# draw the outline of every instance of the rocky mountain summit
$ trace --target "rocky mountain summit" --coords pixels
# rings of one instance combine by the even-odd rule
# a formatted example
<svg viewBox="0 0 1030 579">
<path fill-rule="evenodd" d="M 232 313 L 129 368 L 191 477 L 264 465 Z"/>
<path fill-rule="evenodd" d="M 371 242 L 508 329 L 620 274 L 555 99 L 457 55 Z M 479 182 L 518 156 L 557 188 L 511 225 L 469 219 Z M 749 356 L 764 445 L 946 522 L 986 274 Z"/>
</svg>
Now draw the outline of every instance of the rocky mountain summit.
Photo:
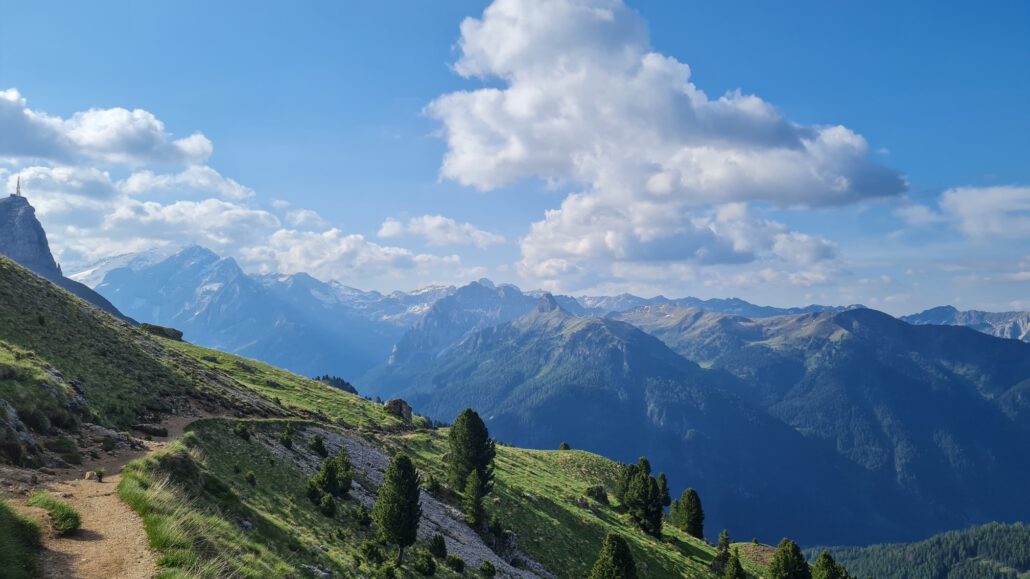
<svg viewBox="0 0 1030 579">
<path fill-rule="evenodd" d="M 51 252 L 45 231 L 35 214 L 35 210 L 26 197 L 19 194 L 15 194 L 0 200 L 0 255 L 6 256 L 42 277 L 52 282 L 96 307 L 124 320 L 128 320 L 119 310 L 106 299 L 85 285 L 65 277 Z"/>
</svg>

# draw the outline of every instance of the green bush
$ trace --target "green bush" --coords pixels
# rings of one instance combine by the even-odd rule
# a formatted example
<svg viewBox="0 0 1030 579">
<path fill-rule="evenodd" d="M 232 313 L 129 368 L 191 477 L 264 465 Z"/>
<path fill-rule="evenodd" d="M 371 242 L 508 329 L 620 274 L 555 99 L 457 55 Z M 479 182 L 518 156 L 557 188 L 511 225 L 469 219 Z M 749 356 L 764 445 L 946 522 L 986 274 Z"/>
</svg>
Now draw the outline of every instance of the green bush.
<svg viewBox="0 0 1030 579">
<path fill-rule="evenodd" d="M 386 558 L 384 553 L 380 546 L 376 543 L 371 541 L 366 541 L 361 544 L 360 551 L 362 559 L 371 565 L 378 565 L 384 562 Z"/>
<path fill-rule="evenodd" d="M 445 561 L 446 566 L 452 570 L 458 573 L 463 573 L 466 565 L 464 560 L 460 557 L 456 555 L 448 555 Z"/>
<path fill-rule="evenodd" d="M 79 528 L 81 524 L 81 518 L 78 512 L 74 508 L 46 493 L 36 493 L 31 497 L 27 503 L 30 506 L 39 507 L 47 510 L 56 533 L 60 535 L 65 535 L 73 532 Z"/>
<path fill-rule="evenodd" d="M 371 525 L 372 521 L 371 512 L 363 505 L 359 505 L 354 512 L 354 517 L 356 521 L 361 525 L 366 527 Z"/>
<path fill-rule="evenodd" d="M 428 550 L 433 556 L 439 559 L 445 559 L 447 556 L 447 548 L 445 540 L 443 536 L 439 534 L 435 534 L 430 540 Z"/>
<path fill-rule="evenodd" d="M 256 486 L 257 482 L 255 473 L 251 470 L 245 474 L 245 480 L 252 486 Z"/>
<path fill-rule="evenodd" d="M 234 425 L 233 430 L 234 434 L 245 440 L 249 441 L 251 436 L 250 430 L 247 425 L 241 422 L 239 422 Z"/>
<path fill-rule="evenodd" d="M 0 554 L 2 554 L 3 564 L 0 568 L 0 575 L 13 579 L 29 579 L 36 575 L 36 569 L 37 557 L 40 546 L 40 528 L 35 522 L 20 516 L 9 507 L 4 501 L 0 500 Z"/>
<path fill-rule="evenodd" d="M 424 576 L 432 576 L 436 573 L 437 565 L 431 553 L 427 550 L 420 550 L 416 555 L 415 561 L 412 566 L 415 571 Z"/>
<path fill-rule="evenodd" d="M 336 510 L 336 502 L 330 494 L 323 494 L 319 504 L 319 509 L 322 513 L 324 515 L 331 518 L 335 516 Z"/>
<path fill-rule="evenodd" d="M 608 495 L 606 489 L 601 485 L 595 485 L 587 489 L 585 493 L 586 496 L 602 504 L 609 504 Z"/>
<path fill-rule="evenodd" d="M 480 567 L 479 571 L 481 576 L 488 578 L 493 578 L 496 574 L 496 568 L 493 564 L 488 561 L 483 561 Z"/>
<path fill-rule="evenodd" d="M 106 435 L 102 440 L 101 445 L 102 450 L 106 452 L 112 452 L 116 447 L 116 442 L 114 438 L 110 435 Z"/>
<path fill-rule="evenodd" d="M 395 566 L 391 563 L 386 563 L 379 568 L 376 575 L 378 579 L 395 579 L 397 575 Z"/>
<path fill-rule="evenodd" d="M 320 456 L 324 458 L 328 456 L 328 450 L 325 445 L 324 439 L 321 434 L 316 434 L 312 439 L 310 445 L 309 444 L 310 449 Z"/>
</svg>

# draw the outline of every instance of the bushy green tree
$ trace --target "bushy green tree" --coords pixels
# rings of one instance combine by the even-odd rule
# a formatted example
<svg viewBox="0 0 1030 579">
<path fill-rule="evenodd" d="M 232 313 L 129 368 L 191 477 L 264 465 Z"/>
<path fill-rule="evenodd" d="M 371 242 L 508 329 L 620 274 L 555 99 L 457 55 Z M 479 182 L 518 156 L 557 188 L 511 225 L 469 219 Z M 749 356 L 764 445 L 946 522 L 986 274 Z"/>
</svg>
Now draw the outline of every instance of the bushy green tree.
<svg viewBox="0 0 1030 579">
<path fill-rule="evenodd" d="M 663 518 L 663 512 L 661 494 L 657 481 L 643 470 L 641 468 L 629 483 L 624 498 L 624 504 L 631 518 L 644 532 L 660 538 Z"/>
<path fill-rule="evenodd" d="M 309 498 L 312 484 L 323 492 L 336 497 L 345 497 L 350 490 L 353 478 L 353 469 L 346 451 L 342 446 L 336 456 L 324 459 L 319 472 L 311 480 L 309 487 Z"/>
<path fill-rule="evenodd" d="M 839 564 L 834 560 L 829 551 L 824 549 L 812 567 L 811 572 L 812 579 L 853 579 L 843 565 Z"/>
<path fill-rule="evenodd" d="M 629 464 L 623 465 L 614 490 L 614 495 L 620 503 L 625 503 L 625 494 L 628 489 L 630 482 L 636 477 L 638 473 L 643 472 L 649 475 L 651 473 L 649 460 L 645 457 L 639 457 L 637 464 Z"/>
<path fill-rule="evenodd" d="M 470 473 L 474 470 L 478 472 L 482 495 L 488 494 L 492 488 L 493 480 L 493 461 L 496 454 L 495 442 L 489 437 L 488 429 L 478 414 L 468 407 L 457 418 L 449 433 L 448 479 L 453 489 L 460 489 L 464 487 Z"/>
<path fill-rule="evenodd" d="M 384 543 L 397 545 L 398 549 L 397 561 L 398 567 L 402 562 L 405 548 L 413 544 L 417 536 L 418 523 L 421 515 L 421 507 L 419 499 L 419 476 L 411 459 L 400 452 L 391 460 L 371 514 L 377 526 L 379 540 Z"/>
<path fill-rule="evenodd" d="M 682 511 L 683 525 L 682 529 L 690 536 L 700 539 L 704 539 L 704 521 L 705 517 L 701 501 L 698 493 L 693 488 L 688 488 L 683 494 L 680 499 Z"/>
<path fill-rule="evenodd" d="M 565 451 L 570 450 L 571 450 L 571 446 L 566 442 L 562 441 L 559 446 L 559 450 Z"/>
<path fill-rule="evenodd" d="M 798 545 L 786 537 L 779 543 L 769 567 L 769 579 L 812 579 L 811 570 Z"/>
<path fill-rule="evenodd" d="M 722 575 L 723 579 L 747 579 L 748 576 L 740 562 L 738 554 L 735 548 L 729 557 Z"/>
<path fill-rule="evenodd" d="M 437 565 L 431 553 L 425 550 L 420 550 L 417 554 L 413 567 L 415 571 L 424 576 L 434 576 L 437 570 Z"/>
<path fill-rule="evenodd" d="M 598 557 L 589 576 L 589 579 L 637 579 L 636 566 L 630 549 L 624 538 L 611 532 L 605 538 Z"/>
<path fill-rule="evenodd" d="M 433 556 L 439 559 L 445 559 L 448 553 L 445 540 L 443 536 L 437 533 L 430 540 L 428 550 Z"/>
<path fill-rule="evenodd" d="M 479 525 L 483 520 L 483 496 L 482 492 L 483 488 L 477 470 L 472 470 L 467 478 L 462 499 L 463 510 L 467 523 L 472 526 Z"/>
</svg>

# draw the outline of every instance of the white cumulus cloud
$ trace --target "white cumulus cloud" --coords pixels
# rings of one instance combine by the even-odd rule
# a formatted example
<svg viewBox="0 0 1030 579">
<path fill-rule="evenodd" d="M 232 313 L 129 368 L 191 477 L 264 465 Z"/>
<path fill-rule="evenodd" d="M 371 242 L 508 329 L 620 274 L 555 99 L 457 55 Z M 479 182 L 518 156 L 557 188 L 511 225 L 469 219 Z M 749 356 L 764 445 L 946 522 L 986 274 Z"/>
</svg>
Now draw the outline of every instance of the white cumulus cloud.
<svg viewBox="0 0 1030 579">
<path fill-rule="evenodd" d="M 377 235 L 384 238 L 406 236 L 417 236 L 425 239 L 429 245 L 435 246 L 456 245 L 471 245 L 482 248 L 501 243 L 505 241 L 503 236 L 480 229 L 469 223 L 459 223 L 452 219 L 439 215 L 423 215 L 403 221 L 392 218 L 386 219 L 381 226 Z"/>
<path fill-rule="evenodd" d="M 762 220 L 718 219 L 711 215 L 714 208 L 730 204 L 760 203 L 781 206 L 828 206 L 899 194 L 908 187 L 903 176 L 871 159 L 866 139 L 846 127 L 802 125 L 788 120 L 766 100 L 736 91 L 712 99 L 691 82 L 689 65 L 651 50 L 645 22 L 619 0 L 495 0 L 479 18 L 468 18 L 461 24 L 460 56 L 453 68 L 461 76 L 485 79 L 500 86 L 444 94 L 428 105 L 426 112 L 441 123 L 448 148 L 440 171 L 443 177 L 486 191 L 532 177 L 581 189 L 545 215 L 522 240 L 521 274 L 552 283 L 560 276 L 603 279 L 615 274 L 615 263 L 744 263 L 762 255 L 806 264 L 831 257 L 836 252 L 831 243 Z"/>
</svg>

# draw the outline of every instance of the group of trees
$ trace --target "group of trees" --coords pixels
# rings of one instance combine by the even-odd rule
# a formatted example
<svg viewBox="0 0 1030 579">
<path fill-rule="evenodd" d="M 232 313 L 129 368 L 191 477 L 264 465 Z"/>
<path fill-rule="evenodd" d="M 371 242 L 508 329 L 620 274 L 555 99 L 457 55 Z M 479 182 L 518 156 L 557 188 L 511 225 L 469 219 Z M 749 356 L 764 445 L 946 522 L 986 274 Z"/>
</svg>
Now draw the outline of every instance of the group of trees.
<svg viewBox="0 0 1030 579">
<path fill-rule="evenodd" d="M 657 479 L 651 473 L 651 466 L 647 458 L 641 457 L 636 464 L 625 465 L 616 484 L 615 495 L 636 525 L 646 533 L 660 538 L 664 515 L 664 509 L 670 502 L 666 478 L 663 472 Z"/>
<path fill-rule="evenodd" d="M 484 496 L 492 490 L 494 473 L 493 461 L 496 454 L 495 442 L 489 437 L 489 433 L 482 419 L 472 409 L 466 409 L 458 417 L 451 429 L 449 439 L 448 479 L 453 489 L 463 489 L 462 499 L 466 517 L 470 525 L 482 525 L 485 520 L 482 501 Z M 372 512 L 372 518 L 376 525 L 379 542 L 397 547 L 397 565 L 402 564 L 404 550 L 415 543 L 421 511 L 419 495 L 421 482 L 419 474 L 410 458 L 399 452 L 390 462 Z"/>
<path fill-rule="evenodd" d="M 824 550 L 816 561 L 814 565 L 810 566 L 796 543 L 784 537 L 779 544 L 769 567 L 769 579 L 853 579 L 844 566 L 836 562 L 828 551 Z"/>
</svg>

